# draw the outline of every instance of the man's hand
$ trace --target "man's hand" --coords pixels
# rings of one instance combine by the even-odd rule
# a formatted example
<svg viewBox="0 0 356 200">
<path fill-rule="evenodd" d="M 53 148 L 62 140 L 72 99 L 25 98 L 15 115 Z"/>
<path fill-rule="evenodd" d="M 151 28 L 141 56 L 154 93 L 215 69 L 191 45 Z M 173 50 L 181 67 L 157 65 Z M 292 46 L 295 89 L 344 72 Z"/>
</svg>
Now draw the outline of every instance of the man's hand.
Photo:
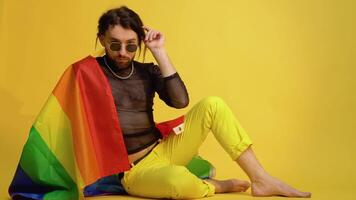
<svg viewBox="0 0 356 200">
<path fill-rule="evenodd" d="M 146 36 L 144 40 L 144 42 L 147 48 L 149 48 L 149 49 L 156 60 L 161 71 L 163 77 L 167 77 L 175 73 L 176 73 L 176 71 L 170 60 L 166 51 L 164 47 L 164 37 L 162 33 L 158 31 L 152 29 L 146 26 L 143 26 L 143 30 L 147 31 Z"/>
<path fill-rule="evenodd" d="M 160 49 L 164 47 L 164 37 L 162 33 L 156 30 L 154 30 L 146 26 L 143 26 L 143 28 L 146 32 L 147 31 L 144 41 L 144 44 L 151 50 L 149 51 L 154 51 Z"/>
</svg>

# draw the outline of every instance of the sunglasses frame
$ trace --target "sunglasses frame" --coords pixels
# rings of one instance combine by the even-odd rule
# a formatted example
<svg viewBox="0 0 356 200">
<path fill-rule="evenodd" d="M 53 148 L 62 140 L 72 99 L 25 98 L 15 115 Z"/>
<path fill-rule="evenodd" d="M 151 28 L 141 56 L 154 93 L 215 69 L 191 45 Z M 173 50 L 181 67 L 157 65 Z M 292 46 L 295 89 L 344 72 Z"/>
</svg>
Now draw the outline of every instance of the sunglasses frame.
<svg viewBox="0 0 356 200">
<path fill-rule="evenodd" d="M 120 51 L 123 45 L 121 44 L 123 43 L 117 42 L 111 42 L 110 44 L 109 42 L 109 47 L 111 51 Z M 127 52 L 133 53 L 137 51 L 138 47 L 138 45 L 133 43 L 129 43 L 125 45 L 125 48 Z M 112 46 L 114 45 L 118 45 L 118 48 L 113 48 Z"/>
</svg>

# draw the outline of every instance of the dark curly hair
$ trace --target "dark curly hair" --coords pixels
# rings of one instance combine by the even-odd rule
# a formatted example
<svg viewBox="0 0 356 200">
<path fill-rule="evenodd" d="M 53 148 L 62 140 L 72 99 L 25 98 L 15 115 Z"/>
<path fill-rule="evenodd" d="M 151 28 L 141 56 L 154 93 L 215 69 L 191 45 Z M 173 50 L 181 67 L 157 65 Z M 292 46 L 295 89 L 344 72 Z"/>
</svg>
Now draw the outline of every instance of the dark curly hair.
<svg viewBox="0 0 356 200">
<path fill-rule="evenodd" d="M 141 53 L 142 40 L 145 38 L 145 32 L 143 28 L 143 23 L 138 14 L 136 13 L 132 10 L 125 6 L 121 6 L 121 7 L 108 10 L 99 18 L 98 25 L 98 29 L 96 41 L 95 46 L 97 45 L 97 41 L 100 36 L 105 34 L 105 33 L 111 26 L 120 25 L 124 28 L 133 30 L 137 35 L 138 37 L 139 57 Z M 146 48 L 144 48 L 143 57 L 144 58 L 145 56 Z"/>
</svg>

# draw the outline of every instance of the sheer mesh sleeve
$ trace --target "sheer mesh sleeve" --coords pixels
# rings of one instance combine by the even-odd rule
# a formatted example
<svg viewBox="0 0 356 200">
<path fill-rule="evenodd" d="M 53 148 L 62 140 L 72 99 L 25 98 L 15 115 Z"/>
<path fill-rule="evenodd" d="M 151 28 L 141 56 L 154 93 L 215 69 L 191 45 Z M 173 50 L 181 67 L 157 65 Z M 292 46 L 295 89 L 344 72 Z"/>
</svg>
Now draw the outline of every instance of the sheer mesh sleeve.
<svg viewBox="0 0 356 200">
<path fill-rule="evenodd" d="M 182 80 L 177 72 L 167 77 L 163 77 L 160 70 L 158 66 L 152 64 L 150 67 L 152 75 L 153 75 L 153 83 L 155 90 L 158 94 L 160 99 L 162 100 L 168 105 L 172 107 L 178 108 L 182 108 L 186 107 L 189 103 L 189 98 L 188 93 L 183 81 Z"/>
</svg>

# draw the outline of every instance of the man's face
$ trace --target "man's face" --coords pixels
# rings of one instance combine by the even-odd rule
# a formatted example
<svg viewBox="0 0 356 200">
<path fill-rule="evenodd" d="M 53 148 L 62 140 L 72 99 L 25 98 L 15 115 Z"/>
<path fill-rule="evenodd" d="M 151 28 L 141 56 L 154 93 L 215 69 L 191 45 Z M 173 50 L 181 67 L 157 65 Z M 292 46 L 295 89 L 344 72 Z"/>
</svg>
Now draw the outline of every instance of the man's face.
<svg viewBox="0 0 356 200">
<path fill-rule="evenodd" d="M 135 46 L 133 45 L 138 45 L 138 39 L 137 35 L 133 30 L 124 28 L 120 25 L 114 25 L 116 26 L 111 26 L 105 33 L 105 34 L 99 37 L 101 43 L 105 48 L 106 53 L 110 58 L 110 59 L 114 61 L 117 67 L 121 68 L 125 68 L 128 67 L 135 56 L 136 51 L 132 52 L 130 51 L 130 47 Z M 111 50 L 114 48 L 116 50 Z"/>
</svg>

